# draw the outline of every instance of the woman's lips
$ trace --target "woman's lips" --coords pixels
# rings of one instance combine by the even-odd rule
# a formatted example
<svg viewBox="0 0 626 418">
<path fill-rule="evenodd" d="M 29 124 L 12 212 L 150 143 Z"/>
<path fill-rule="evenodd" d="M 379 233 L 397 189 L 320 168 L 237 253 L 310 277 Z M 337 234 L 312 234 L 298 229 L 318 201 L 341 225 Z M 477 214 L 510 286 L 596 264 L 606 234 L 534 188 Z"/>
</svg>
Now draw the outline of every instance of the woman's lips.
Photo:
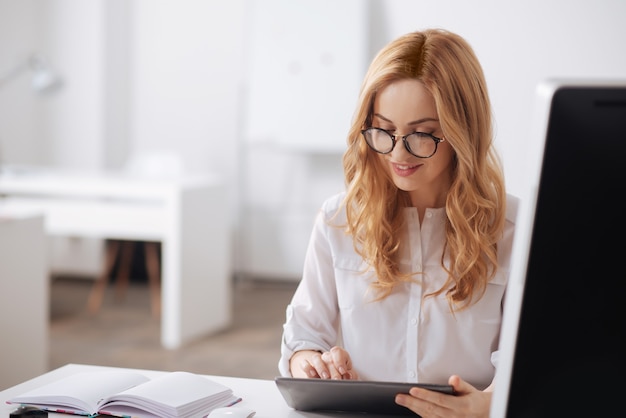
<svg viewBox="0 0 626 418">
<path fill-rule="evenodd" d="M 403 177 L 406 177 L 411 175 L 417 171 L 420 167 L 423 164 L 417 164 L 413 165 L 403 164 L 391 163 L 392 169 L 396 175 Z"/>
</svg>

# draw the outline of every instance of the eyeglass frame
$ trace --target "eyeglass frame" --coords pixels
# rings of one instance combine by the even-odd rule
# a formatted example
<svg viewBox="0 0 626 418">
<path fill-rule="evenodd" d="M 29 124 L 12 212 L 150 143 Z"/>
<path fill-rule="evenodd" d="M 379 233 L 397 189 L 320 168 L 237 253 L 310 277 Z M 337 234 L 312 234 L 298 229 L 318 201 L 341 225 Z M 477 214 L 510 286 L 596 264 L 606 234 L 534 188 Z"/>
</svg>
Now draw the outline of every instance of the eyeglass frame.
<svg viewBox="0 0 626 418">
<path fill-rule="evenodd" d="M 404 145 L 406 150 L 412 155 L 418 158 L 431 158 L 437 152 L 439 143 L 445 141 L 445 138 L 440 138 L 428 133 L 424 132 L 416 131 L 406 135 L 402 136 L 390 133 L 389 131 L 381 128 L 375 127 L 370 127 L 360 131 L 367 144 L 372 150 L 380 154 L 388 154 L 392 152 L 395 147 L 399 137 L 402 141 Z M 415 134 L 422 135 L 430 137 L 434 141 L 435 145 L 435 148 L 431 155 L 425 156 L 420 156 L 411 151 L 410 146 L 406 139 L 410 136 Z M 371 145 L 367 138 L 366 132 L 373 130 L 380 131 L 388 135 L 391 140 L 393 145 L 389 151 L 383 152 L 378 150 Z"/>
</svg>

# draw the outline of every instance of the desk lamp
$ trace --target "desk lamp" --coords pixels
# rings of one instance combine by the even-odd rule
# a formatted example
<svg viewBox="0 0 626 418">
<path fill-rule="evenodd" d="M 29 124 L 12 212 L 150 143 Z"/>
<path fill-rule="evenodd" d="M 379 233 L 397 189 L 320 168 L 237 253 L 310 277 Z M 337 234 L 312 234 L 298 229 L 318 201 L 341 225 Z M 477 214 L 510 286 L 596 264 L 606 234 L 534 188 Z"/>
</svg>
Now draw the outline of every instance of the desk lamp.
<svg viewBox="0 0 626 418">
<path fill-rule="evenodd" d="M 3 74 L 0 74 L 0 89 L 22 73 L 28 71 L 32 72 L 31 84 L 33 91 L 39 94 L 45 94 L 54 92 L 62 85 L 62 81 L 60 77 L 51 67 L 45 58 L 36 54 L 31 55 Z"/>
</svg>

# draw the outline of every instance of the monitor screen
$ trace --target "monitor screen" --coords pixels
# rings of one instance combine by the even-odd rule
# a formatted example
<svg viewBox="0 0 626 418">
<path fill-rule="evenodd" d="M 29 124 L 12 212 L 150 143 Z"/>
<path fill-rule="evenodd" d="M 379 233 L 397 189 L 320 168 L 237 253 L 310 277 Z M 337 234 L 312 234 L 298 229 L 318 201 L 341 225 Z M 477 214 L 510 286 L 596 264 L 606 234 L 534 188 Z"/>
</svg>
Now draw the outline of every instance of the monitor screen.
<svg viewBox="0 0 626 418">
<path fill-rule="evenodd" d="M 608 416 L 621 409 L 621 384 L 613 385 L 625 376 L 626 340 L 626 140 L 626 81 L 584 81 L 550 80 L 538 86 L 534 125 L 527 143 L 531 152 L 528 164 L 528 195 L 522 200 L 516 228 L 510 279 L 505 302 L 498 368 L 491 417 Z"/>
</svg>

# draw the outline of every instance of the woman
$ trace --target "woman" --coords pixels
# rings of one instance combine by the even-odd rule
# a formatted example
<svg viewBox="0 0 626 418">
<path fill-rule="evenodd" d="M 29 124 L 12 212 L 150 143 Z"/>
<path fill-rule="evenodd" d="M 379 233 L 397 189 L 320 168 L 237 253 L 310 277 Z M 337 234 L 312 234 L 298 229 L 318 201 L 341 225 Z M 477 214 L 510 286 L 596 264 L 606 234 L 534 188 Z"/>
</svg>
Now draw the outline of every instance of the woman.
<svg viewBox="0 0 626 418">
<path fill-rule="evenodd" d="M 279 366 L 282 375 L 298 377 L 450 383 L 457 395 L 446 395 L 417 388 L 397 396 L 396 402 L 424 417 L 447 416 L 488 416 L 495 371 L 503 300 L 507 282 L 516 202 L 506 195 L 502 169 L 493 145 L 491 108 L 483 71 L 472 49 L 462 37 L 442 29 L 409 33 L 391 42 L 374 58 L 365 77 L 344 156 L 346 191 L 325 201 L 312 231 L 301 281 L 287 310 Z"/>
</svg>

